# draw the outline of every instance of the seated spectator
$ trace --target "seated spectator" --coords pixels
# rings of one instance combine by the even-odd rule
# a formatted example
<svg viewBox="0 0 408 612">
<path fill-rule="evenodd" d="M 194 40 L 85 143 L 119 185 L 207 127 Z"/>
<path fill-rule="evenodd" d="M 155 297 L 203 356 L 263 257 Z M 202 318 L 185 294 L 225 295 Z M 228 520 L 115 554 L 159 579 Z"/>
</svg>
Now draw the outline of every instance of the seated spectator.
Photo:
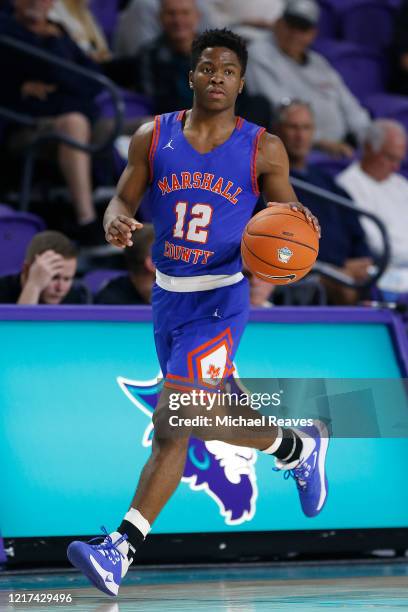
<svg viewBox="0 0 408 612">
<path fill-rule="evenodd" d="M 379 288 L 388 293 L 400 294 L 408 292 L 408 180 L 397 172 L 407 153 L 406 133 L 403 125 L 395 121 L 379 119 L 373 122 L 366 135 L 361 162 L 356 162 L 337 176 L 337 183 L 349 193 L 358 207 L 376 215 L 385 225 L 390 239 L 391 255 L 390 265 L 378 283 Z M 362 220 L 371 249 L 375 254 L 380 252 L 382 243 L 379 230 L 371 220 Z"/>
<path fill-rule="evenodd" d="M 152 98 L 154 102 L 154 113 L 158 114 L 188 107 L 191 103 L 192 93 L 189 87 L 187 75 L 190 69 L 190 54 L 192 42 L 197 28 L 199 16 L 194 0 L 162 0 L 160 11 L 160 21 L 162 33 L 150 43 L 142 47 L 137 55 L 118 59 L 105 64 L 105 73 L 120 86 L 135 90 Z"/>
<path fill-rule="evenodd" d="M 361 138 L 370 121 L 369 116 L 346 86 L 341 77 L 321 55 L 311 50 L 311 46 L 317 34 L 317 27 L 319 16 L 319 8 L 315 0 L 288 0 L 284 14 L 276 23 L 270 35 L 255 42 L 250 48 L 246 81 L 250 93 L 261 94 L 267 98 L 272 105 L 280 105 L 284 99 L 298 98 L 309 102 L 313 110 L 316 122 L 314 138 L 314 146 L 331 154 L 352 156 L 353 148 Z"/>
<path fill-rule="evenodd" d="M 276 286 L 273 296 L 273 304 L 276 306 L 288 306 L 292 307 L 297 306 L 327 306 L 327 292 L 318 275 L 311 273 L 306 277 L 297 282 L 288 285 Z"/>
<path fill-rule="evenodd" d="M 36 135 L 59 132 L 83 144 L 89 144 L 91 136 L 91 122 L 97 111 L 92 99 L 99 91 L 99 85 L 68 70 L 57 67 L 8 47 L 1 47 L 0 68 L 4 85 L 0 93 L 0 104 L 16 111 L 30 115 L 37 119 L 37 127 L 33 129 L 16 126 L 9 127 L 9 138 L 6 146 L 11 153 L 20 154 Z M 91 69 L 97 69 L 96 64 L 87 58 L 63 29 L 46 18 L 53 0 L 14 0 L 14 14 L 0 16 L 0 34 L 5 34 L 61 58 Z M 79 226 L 79 240 L 85 244 L 94 244 L 102 239 L 100 224 L 96 222 L 96 213 L 92 199 L 91 162 L 89 155 L 77 149 L 60 144 L 58 148 L 57 160 L 70 192 Z"/>
<path fill-rule="evenodd" d="M 32 240 L 27 249 L 25 259 L 21 273 L 0 277 L 0 303 L 9 303 L 29 305 L 40 304 L 54 305 L 59 304 L 85 304 L 90 302 L 90 294 L 84 285 L 73 283 L 77 265 L 77 253 L 75 245 L 63 234 L 53 231 L 45 231 L 36 235 Z"/>
<path fill-rule="evenodd" d="M 283 0 L 232 0 L 196 0 L 199 13 L 198 31 L 202 32 L 206 29 L 210 29 L 227 27 L 249 39 L 255 38 L 260 29 L 270 28 L 282 11 Z M 143 46 L 153 41 L 161 34 L 160 15 L 162 0 L 130 0 L 126 8 L 120 13 L 115 31 L 113 47 L 116 56 L 128 56 L 137 54 Z"/>
<path fill-rule="evenodd" d="M 250 304 L 252 307 L 265 308 L 269 308 L 273 306 L 271 297 L 275 288 L 272 284 L 266 282 L 253 274 L 246 268 L 244 263 L 243 271 L 244 275 L 248 278 L 250 295 Z"/>
<path fill-rule="evenodd" d="M 96 62 L 106 61 L 111 55 L 106 38 L 103 32 L 96 22 L 91 12 L 88 8 L 88 0 L 54 0 L 54 3 L 48 15 L 49 19 L 65 28 L 71 37 L 87 56 Z"/>
<path fill-rule="evenodd" d="M 301 189 L 295 188 L 299 201 L 306 205 L 319 220 L 322 231 L 319 250 L 319 260 L 331 264 L 358 281 L 366 280 L 372 261 L 363 230 L 358 219 L 358 215 L 328 200 Z M 314 118 L 310 105 L 301 101 L 294 101 L 289 104 L 282 106 L 277 115 L 276 131 L 286 147 L 289 158 L 291 176 L 344 197 L 350 197 L 339 188 L 331 177 L 316 167 L 308 166 L 307 159 L 311 149 L 315 130 Z M 355 291 L 323 281 L 328 292 L 329 302 L 341 304 L 354 304 L 358 296 Z"/>
<path fill-rule="evenodd" d="M 106 74 L 119 85 L 136 90 L 154 100 L 154 113 L 159 114 L 192 107 L 193 93 L 187 78 L 191 65 L 190 53 L 192 44 L 198 28 L 199 14 L 195 0 L 162 0 L 160 14 L 162 34 L 152 42 L 142 48 L 137 56 L 115 60 L 105 65 Z M 246 119 L 269 128 L 271 121 L 271 112 L 267 100 L 261 96 L 248 96 L 244 89 L 237 102 L 237 113 Z"/>
<path fill-rule="evenodd" d="M 100 290 L 95 297 L 95 303 L 100 304 L 120 305 L 143 304 L 150 304 L 152 289 L 155 277 L 155 268 L 151 256 L 151 249 L 154 239 L 154 234 L 152 224 L 146 224 L 134 234 L 134 245 L 125 249 L 124 253 L 128 274 L 114 279 L 107 283 L 107 285 Z"/>
<path fill-rule="evenodd" d="M 311 275 L 293 284 L 279 286 L 275 286 L 257 277 L 244 267 L 243 273 L 249 279 L 250 303 L 252 307 L 263 308 L 270 308 L 274 306 L 320 306 L 327 305 L 326 291 L 316 275 Z"/>
</svg>

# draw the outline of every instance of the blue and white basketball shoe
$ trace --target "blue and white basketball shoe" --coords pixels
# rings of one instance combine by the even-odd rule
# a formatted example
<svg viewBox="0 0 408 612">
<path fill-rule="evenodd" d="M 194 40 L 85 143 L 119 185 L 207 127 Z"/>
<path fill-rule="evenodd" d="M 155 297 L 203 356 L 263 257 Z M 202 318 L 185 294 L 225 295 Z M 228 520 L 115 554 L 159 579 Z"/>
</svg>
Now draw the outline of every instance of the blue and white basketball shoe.
<svg viewBox="0 0 408 612">
<path fill-rule="evenodd" d="M 129 547 L 127 540 L 127 535 L 121 535 L 118 531 L 109 535 L 105 528 L 101 527 L 104 535 L 93 539 L 88 542 L 74 541 L 68 546 L 67 552 L 67 556 L 70 562 L 85 575 L 96 588 L 111 596 L 117 596 L 120 584 L 128 569 L 133 559 L 129 560 L 127 555 Z M 91 544 L 94 540 L 99 540 L 103 537 L 103 541 L 98 544 Z"/>
<path fill-rule="evenodd" d="M 284 472 L 285 479 L 291 477 L 295 480 L 299 495 L 301 506 L 305 515 L 309 517 L 315 517 L 321 512 L 327 499 L 328 487 L 325 464 L 329 440 L 329 435 L 326 425 L 321 421 L 315 420 L 313 425 L 299 428 L 292 428 L 302 440 L 303 446 L 299 460 L 288 463 L 277 460 L 275 470 Z"/>
</svg>

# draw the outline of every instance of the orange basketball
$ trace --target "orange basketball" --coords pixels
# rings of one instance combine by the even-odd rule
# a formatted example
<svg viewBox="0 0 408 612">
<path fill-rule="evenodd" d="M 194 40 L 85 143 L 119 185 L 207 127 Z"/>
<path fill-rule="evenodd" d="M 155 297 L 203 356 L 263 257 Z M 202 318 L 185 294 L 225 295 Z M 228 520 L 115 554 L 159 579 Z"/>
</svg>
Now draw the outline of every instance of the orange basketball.
<svg viewBox="0 0 408 612">
<path fill-rule="evenodd" d="M 313 226 L 308 223 L 303 213 L 278 206 L 273 206 L 261 211 L 250 220 L 244 230 L 241 245 L 241 252 L 244 263 L 254 275 L 267 282 L 277 285 L 282 285 L 295 282 L 305 276 L 311 269 L 317 258 L 319 245 L 319 237 Z"/>
</svg>

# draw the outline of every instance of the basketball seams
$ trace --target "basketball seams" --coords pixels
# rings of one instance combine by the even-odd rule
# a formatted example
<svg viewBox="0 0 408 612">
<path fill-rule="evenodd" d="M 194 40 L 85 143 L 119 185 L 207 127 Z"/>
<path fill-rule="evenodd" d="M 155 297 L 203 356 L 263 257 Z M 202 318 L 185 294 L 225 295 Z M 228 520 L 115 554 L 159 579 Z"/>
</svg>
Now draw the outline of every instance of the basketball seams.
<svg viewBox="0 0 408 612">
<path fill-rule="evenodd" d="M 290 217 L 296 218 L 306 223 L 307 222 L 302 213 L 298 214 L 302 216 L 297 216 L 296 211 L 291 211 L 283 209 L 288 212 L 282 212 L 282 209 L 278 211 L 273 211 L 273 207 L 265 208 L 254 216 L 249 222 L 249 224 L 254 221 L 258 221 L 261 218 L 270 216 L 275 215 L 289 216 Z M 258 215 L 262 215 L 259 218 Z"/>
<path fill-rule="evenodd" d="M 249 229 L 253 222 L 256 222 L 261 220 L 261 218 L 272 216 L 280 215 L 281 216 L 289 216 L 289 217 L 298 219 L 300 221 L 304 222 L 310 229 L 316 233 L 310 226 L 310 224 L 305 220 L 303 216 L 302 217 L 298 217 L 298 216 L 292 213 L 286 212 L 271 212 L 268 214 L 263 214 L 269 209 L 265 209 L 259 213 L 258 214 L 262 213 L 262 217 L 258 217 L 258 215 L 256 215 L 248 222 L 247 227 Z"/>
<path fill-rule="evenodd" d="M 254 236 L 273 238 L 300 245 L 301 246 L 308 249 L 312 250 L 316 255 L 318 254 L 318 250 L 308 245 L 298 241 L 285 237 L 275 235 L 267 234 L 261 234 L 257 233 L 257 234 L 247 231 L 246 234 L 250 236 Z"/>
<path fill-rule="evenodd" d="M 299 272 L 310 268 L 311 266 L 307 265 L 302 268 L 293 268 L 289 269 L 286 267 L 280 266 L 274 263 L 272 265 L 271 262 L 265 260 L 260 257 L 249 248 L 245 240 L 245 234 L 243 237 L 243 244 L 250 254 L 261 262 L 267 265 L 267 266 L 276 268 L 280 270 L 283 270 L 287 272 Z"/>
<path fill-rule="evenodd" d="M 274 216 L 286 216 L 297 219 L 302 222 L 306 224 L 309 228 L 310 229 L 316 233 L 310 226 L 303 216 L 301 217 L 297 216 L 296 214 L 283 212 L 272 212 L 268 214 L 264 214 L 263 213 L 268 210 L 266 209 L 256 215 L 248 222 L 247 227 L 248 229 L 254 222 L 258 222 L 265 217 Z M 260 217 L 258 217 L 259 214 L 263 215 Z"/>
<path fill-rule="evenodd" d="M 272 212 L 272 211 L 268 214 L 262 214 L 269 209 L 265 209 L 249 221 L 246 227 L 246 234 L 254 236 L 258 235 L 261 236 L 268 236 L 276 238 L 280 238 L 286 240 L 305 246 L 312 249 L 317 255 L 319 250 L 314 248 L 297 241 L 286 237 L 279 236 L 266 234 L 262 234 L 252 233 L 250 229 L 253 223 L 260 222 L 264 217 L 268 217 L 274 215 L 286 216 L 297 219 L 302 222 L 306 224 L 310 231 L 314 232 L 316 234 L 315 230 L 311 228 L 307 221 L 303 218 L 293 214 L 289 212 L 278 212 L 280 211 Z M 258 217 L 261 213 L 262 217 Z"/>
</svg>

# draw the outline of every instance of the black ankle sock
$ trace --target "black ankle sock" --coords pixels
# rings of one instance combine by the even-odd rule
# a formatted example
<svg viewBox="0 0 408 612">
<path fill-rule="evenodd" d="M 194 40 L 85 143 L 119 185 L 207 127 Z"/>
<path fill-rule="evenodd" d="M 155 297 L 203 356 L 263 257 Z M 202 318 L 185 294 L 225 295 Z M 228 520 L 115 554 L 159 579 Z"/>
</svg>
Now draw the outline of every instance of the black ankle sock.
<svg viewBox="0 0 408 612">
<path fill-rule="evenodd" d="M 134 554 L 136 550 L 143 542 L 145 538 L 141 531 L 131 523 L 124 519 L 118 528 L 117 531 L 123 535 L 126 534 L 129 545 L 128 559 L 133 558 Z"/>
<path fill-rule="evenodd" d="M 298 460 L 300 456 L 303 446 L 302 439 L 292 429 L 288 429 L 282 428 L 282 441 L 277 451 L 273 454 L 278 460 L 290 462 Z"/>
</svg>

